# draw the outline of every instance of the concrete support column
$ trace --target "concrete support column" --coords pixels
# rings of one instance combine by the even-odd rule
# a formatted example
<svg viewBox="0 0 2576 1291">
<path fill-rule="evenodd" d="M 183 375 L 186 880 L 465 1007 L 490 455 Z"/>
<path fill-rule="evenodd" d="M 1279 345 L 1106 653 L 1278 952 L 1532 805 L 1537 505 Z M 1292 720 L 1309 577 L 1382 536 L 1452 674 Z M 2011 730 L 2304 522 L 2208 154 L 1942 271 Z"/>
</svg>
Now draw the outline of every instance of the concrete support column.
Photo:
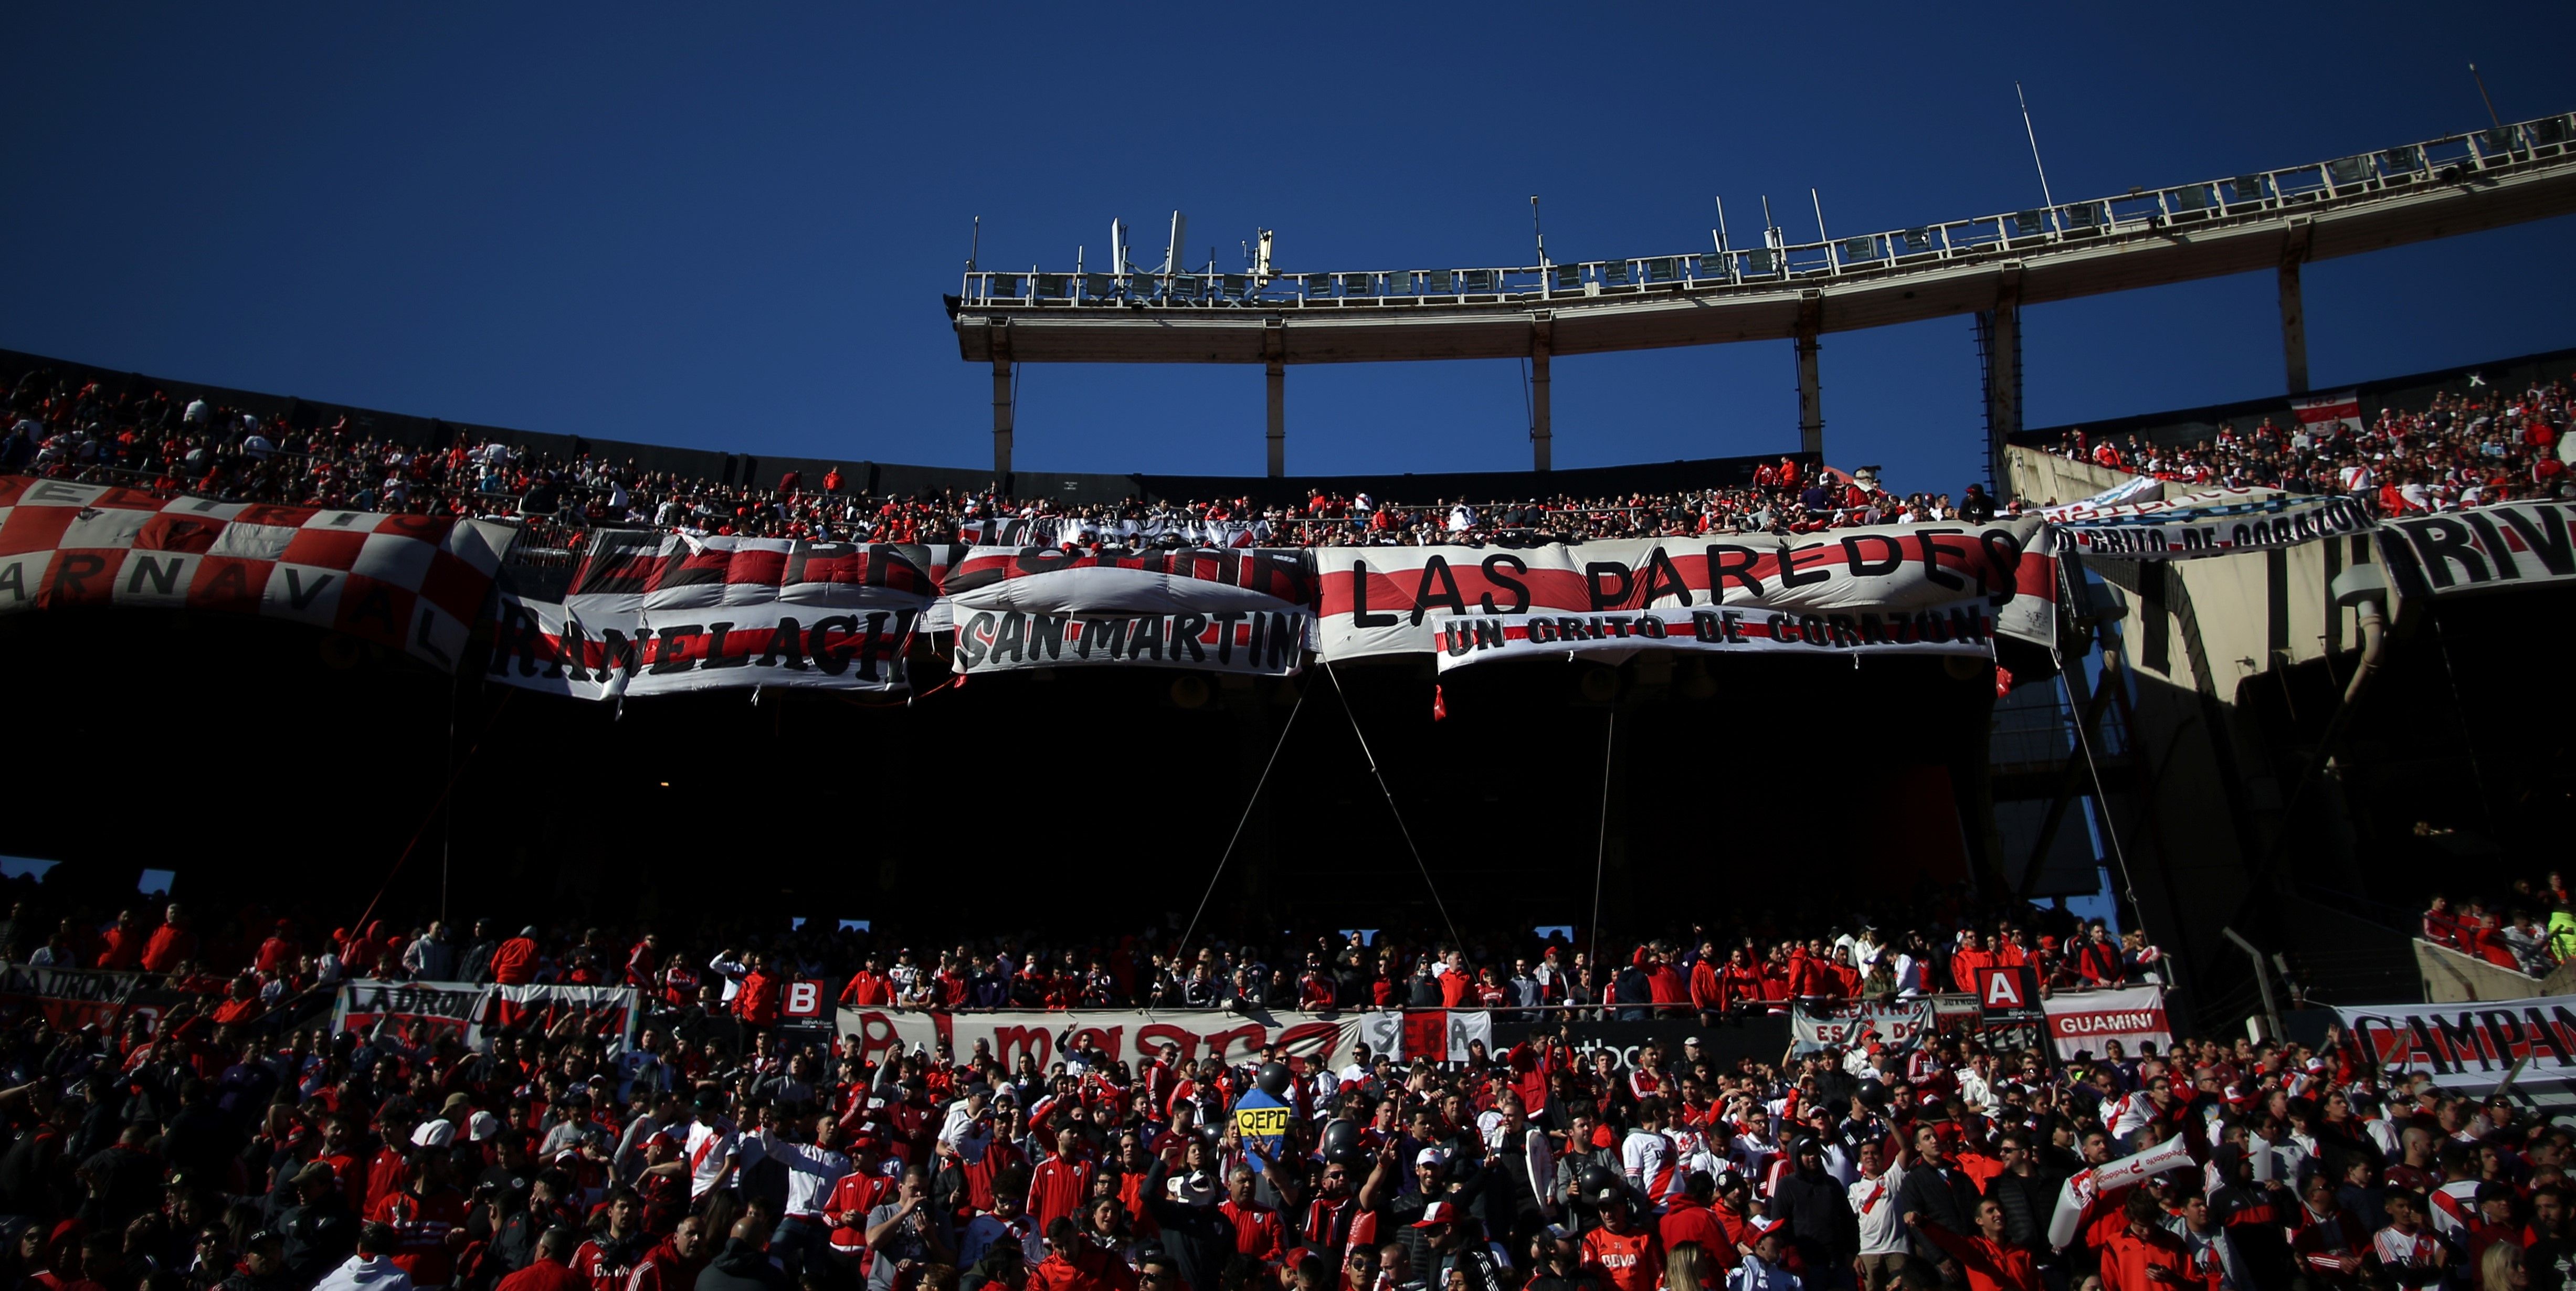
<svg viewBox="0 0 2576 1291">
<path fill-rule="evenodd" d="M 1265 317 L 1262 334 L 1262 351 L 1266 366 L 1267 381 L 1267 475 L 1271 478 L 1284 477 L 1284 379 L 1285 319 L 1276 315 Z"/>
<path fill-rule="evenodd" d="M 2300 218 L 2291 221 L 2286 234 L 2279 271 L 2279 302 L 2284 350 L 2287 391 L 2293 395 L 2305 394 L 2309 389 L 2309 369 L 2305 334 L 2301 267 L 2309 252 L 2313 227 L 2312 219 Z"/>
<path fill-rule="evenodd" d="M 1801 292 L 1794 330 L 1798 373 L 1799 419 L 1802 452 L 1818 454 L 1823 453 L 1823 426 L 1818 358 L 1823 293 L 1815 288 Z"/>
<path fill-rule="evenodd" d="M 1284 362 L 1274 357 L 1267 361 L 1267 475 L 1273 479 L 1284 476 Z"/>
<path fill-rule="evenodd" d="M 1818 366 L 1819 343 L 1814 331 L 1802 331 L 1796 338 L 1798 381 L 1799 423 L 1802 452 L 1823 453 L 1823 421 Z"/>
<path fill-rule="evenodd" d="M 1999 501 L 2008 500 L 2012 491 L 2006 451 L 2011 435 L 2022 428 L 2022 389 L 2017 300 L 2000 300 L 1992 312 L 1986 359 L 1986 416 L 1989 432 L 1989 467 Z"/>
<path fill-rule="evenodd" d="M 2309 391 L 2309 368 L 2304 326 L 2300 261 L 2290 260 L 2283 263 L 2279 270 L 2279 303 L 2288 393 L 2295 395 L 2303 394 Z"/>
<path fill-rule="evenodd" d="M 1532 438 L 1534 470 L 1543 473 L 1552 470 L 1552 434 L 1550 350 L 1543 344 L 1534 348 L 1531 358 Z"/>
<path fill-rule="evenodd" d="M 993 401 L 994 471 L 998 483 L 1006 482 L 1012 470 L 1014 416 L 1011 362 L 998 350 L 993 361 Z"/>
</svg>

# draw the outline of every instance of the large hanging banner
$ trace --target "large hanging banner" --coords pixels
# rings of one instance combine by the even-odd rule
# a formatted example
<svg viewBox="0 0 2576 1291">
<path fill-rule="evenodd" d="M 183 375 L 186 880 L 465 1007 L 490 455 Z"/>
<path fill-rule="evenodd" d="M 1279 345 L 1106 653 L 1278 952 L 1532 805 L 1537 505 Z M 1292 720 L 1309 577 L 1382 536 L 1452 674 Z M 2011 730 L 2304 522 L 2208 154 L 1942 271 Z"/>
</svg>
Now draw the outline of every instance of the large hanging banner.
<svg viewBox="0 0 2576 1291">
<path fill-rule="evenodd" d="M 1436 1061 L 1467 1061 L 1471 1058 L 1470 1044 L 1481 1042 L 1490 1056 L 1495 1054 L 1491 1012 L 1443 1009 L 1373 1010 L 1358 1015 L 1357 1042 L 1367 1045 L 1373 1055 L 1385 1055 L 1407 1060 L 1426 1058 Z"/>
<path fill-rule="evenodd" d="M 2516 502 L 2446 513 L 2385 520 L 2377 527 L 2380 550 L 2400 597 L 2437 597 L 2576 581 L 2576 502 Z"/>
<path fill-rule="evenodd" d="M 2169 1050 L 2173 1041 L 2161 986 L 2061 992 L 2042 1001 L 2046 1024 L 2059 1058 L 2072 1059 L 2082 1052 L 2101 1057 L 2110 1041 L 2119 1041 L 2128 1057 L 2137 1057 L 2141 1043 L 2154 1042 L 2160 1051 Z"/>
<path fill-rule="evenodd" d="M 308 623 L 405 652 L 443 669 L 454 669 L 516 530 L 502 524 L 445 517 L 216 501 L 188 496 L 165 500 L 137 489 L 0 475 L 0 612 L 85 606 L 144 607 L 249 614 Z"/>
<path fill-rule="evenodd" d="M 1927 997 L 1881 1002 L 1849 1001 L 1830 1005 L 1796 1004 L 1791 1010 L 1791 1050 L 1798 1055 L 1829 1047 L 1846 1049 L 1877 1044 L 1894 1051 L 1914 1048 L 1936 1033 L 1935 1003 Z"/>
<path fill-rule="evenodd" d="M 521 985 L 496 985 L 488 988 L 480 1004 L 474 1038 L 502 1029 L 548 1034 L 564 1029 L 608 1041 L 612 1052 L 622 1051 L 635 1043 L 640 1023 L 639 990 L 625 987 L 541 983 Z"/>
<path fill-rule="evenodd" d="M 906 686 L 904 654 L 922 612 L 937 596 L 949 549 L 912 544 L 813 543 L 797 540 L 607 531 L 594 534 L 560 607 L 505 594 L 497 599 L 492 679 L 516 686 L 593 700 L 758 685 L 884 691 Z"/>
<path fill-rule="evenodd" d="M 2170 485 L 2151 497 L 2135 496 L 2106 501 L 2122 491 L 2045 510 L 2044 514 L 2064 549 L 2080 556 L 2134 559 L 2182 559 L 2290 547 L 2327 537 L 2370 531 L 2374 520 L 2359 502 L 2344 495 L 2301 495 L 2268 488 L 2210 488 L 2175 495 Z"/>
<path fill-rule="evenodd" d="M 1670 1062 L 1683 1058 L 1685 1039 L 1698 1039 L 1702 1054 L 1728 1070 L 1742 1057 L 1770 1064 L 1792 1043 L 1790 1018 L 1761 1011 L 1704 1018 L 1700 1014 L 1638 1021 L 1579 1021 L 1562 1024 L 1562 1031 L 1578 1063 L 1588 1068 L 1601 1054 L 1609 1054 L 1617 1071 L 1634 1069 L 1640 1052 L 1650 1043 L 1661 1043 Z M 1519 1040 L 1522 1029 L 1506 1023 L 1501 1027 L 1505 1041 Z M 1549 1022 L 1539 1028 L 1553 1034 L 1559 1027 Z"/>
<path fill-rule="evenodd" d="M 1644 649 L 1874 653 L 1990 654 L 1996 633 L 2044 642 L 2053 639 L 2055 564 L 2039 517 L 1979 526 L 1881 526 L 1785 537 L 1765 534 L 1687 539 L 1644 539 L 1508 550 L 1453 548 L 1317 548 L 1320 655 L 1327 660 L 1436 651 L 1443 669 L 1489 659 L 1583 653 L 1617 658 Z"/>
<path fill-rule="evenodd" d="M 1044 667 L 1139 665 L 1279 675 L 1298 671 L 1307 645 L 1312 566 L 1303 550 L 1251 549 L 1085 550 L 977 547 L 969 551 L 946 575 L 947 611 L 956 628 L 954 670 L 966 674 Z"/>
<path fill-rule="evenodd" d="M 939 1051 L 943 1046 L 961 1062 L 974 1056 L 979 1047 L 1013 1070 L 1022 1054 L 1032 1055 L 1041 1071 L 1068 1053 L 1095 1047 L 1112 1060 L 1139 1064 L 1160 1057 L 1166 1044 L 1176 1047 L 1183 1061 L 1214 1057 L 1229 1066 L 1258 1061 L 1267 1045 L 1284 1044 L 1292 1055 L 1338 1067 L 1349 1060 L 1358 1030 L 1357 1014 L 1315 1018 L 1262 1011 L 1085 1011 L 1077 1015 L 1058 1011 L 952 1013 L 948 1011 L 840 1008 L 836 1017 L 841 1034 L 856 1038 L 868 1062 L 889 1054 Z"/>
<path fill-rule="evenodd" d="M 2493 1089 L 2519 1064 L 2523 1065 L 2515 1085 L 2576 1081 L 2576 995 L 2451 1004 L 2401 1004 L 2373 1007 L 2335 1007 L 2340 1023 L 2363 1057 L 2377 1064 L 2387 1079 L 2428 1076 L 2437 1086 L 2466 1093 Z"/>
<path fill-rule="evenodd" d="M 36 1009 L 57 1030 L 76 1030 L 86 1025 L 111 1026 L 135 998 L 144 979 L 141 973 L 54 968 L 12 963 L 0 967 L 0 1003 Z"/>
<path fill-rule="evenodd" d="M 408 1039 L 417 1032 L 424 1042 L 454 1036 L 473 1049 L 502 1031 L 554 1032 L 568 1021 L 575 1032 L 605 1039 L 613 1052 L 632 1046 L 639 1030 L 639 993 L 635 988 L 555 984 L 495 985 L 456 982 L 354 979 L 343 982 L 334 1004 L 333 1032 L 371 1032 L 381 1024 L 391 1035 Z"/>
<path fill-rule="evenodd" d="M 1257 517 L 1244 519 L 1223 513 L 1202 516 L 1158 506 L 1139 516 L 1108 520 L 1071 516 L 969 518 L 959 525 L 960 536 L 973 545 L 1006 549 L 1084 547 L 1099 543 L 1127 547 L 1174 541 L 1192 548 L 1252 548 L 1274 536 L 1271 524 Z"/>
<path fill-rule="evenodd" d="M 469 982 L 414 981 L 352 979 L 343 982 L 334 1002 L 333 1034 L 372 1033 L 382 1025 L 390 1036 L 407 1040 L 418 1034 L 422 1046 L 448 1036 L 465 1041 L 475 1036 L 487 987 Z"/>
</svg>

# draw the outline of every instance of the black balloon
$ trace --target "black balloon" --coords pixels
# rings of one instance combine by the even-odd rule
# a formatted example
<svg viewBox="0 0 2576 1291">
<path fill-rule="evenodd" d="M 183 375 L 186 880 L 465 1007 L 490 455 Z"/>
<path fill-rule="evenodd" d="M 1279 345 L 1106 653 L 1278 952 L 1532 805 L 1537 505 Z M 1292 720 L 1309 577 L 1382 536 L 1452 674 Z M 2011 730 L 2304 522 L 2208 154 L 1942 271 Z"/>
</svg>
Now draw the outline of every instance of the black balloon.
<svg viewBox="0 0 2576 1291">
<path fill-rule="evenodd" d="M 1275 1098 L 1285 1098 L 1293 1075 L 1285 1063 L 1272 1062 L 1264 1065 L 1259 1071 L 1256 1084 L 1261 1091 Z"/>
<path fill-rule="evenodd" d="M 1323 1160 L 1345 1165 L 1357 1164 L 1359 1157 L 1358 1143 L 1360 1127 L 1356 1121 L 1346 1118 L 1338 1118 L 1327 1123 L 1323 1130 L 1321 1142 Z"/>
</svg>

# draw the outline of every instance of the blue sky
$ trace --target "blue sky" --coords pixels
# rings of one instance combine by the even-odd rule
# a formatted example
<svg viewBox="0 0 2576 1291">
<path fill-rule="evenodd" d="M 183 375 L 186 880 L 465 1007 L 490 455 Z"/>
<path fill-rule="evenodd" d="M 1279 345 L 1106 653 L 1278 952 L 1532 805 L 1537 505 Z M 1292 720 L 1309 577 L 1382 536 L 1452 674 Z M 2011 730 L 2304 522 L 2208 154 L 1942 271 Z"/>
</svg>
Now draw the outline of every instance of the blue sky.
<svg viewBox="0 0 2576 1291">
<path fill-rule="evenodd" d="M 1836 4 L 1781 23 L 1772 11 L 1712 6 L 170 6 L 25 3 L 12 8 L 11 198 L 0 210 L 0 345 L 183 378 L 536 429 L 749 451 L 960 465 L 989 461 L 989 371 L 962 363 L 942 313 L 979 214 L 988 266 L 1064 265 L 1123 216 L 1152 247 L 1177 206 L 1201 254 L 1275 227 L 1283 270 L 1525 262 L 1531 193 L 1539 193 L 1556 260 L 1702 249 L 1719 194 L 1740 237 L 1766 193 L 1793 237 L 1812 236 L 1811 184 L 1841 233 L 2025 208 L 2039 199 L 2011 83 L 2024 81 L 2061 201 L 2329 157 L 2483 125 L 2470 59 L 2508 121 L 2576 107 L 2563 67 L 2576 5 L 2058 6 L 2042 11 Z M 2576 344 L 2576 224 L 2565 219 L 2309 268 L 2311 355 L 2319 385 Z M 2273 393 L 2283 382 L 2269 274 L 2032 309 L 2025 315 L 2029 418 L 2036 425 Z M 1794 363 L 1786 342 L 1560 360 L 1556 366 L 1556 462 L 1569 467 L 1795 447 Z M 1023 469 L 1259 473 L 1263 380 L 1257 367 L 1024 368 L 1018 440 Z M 1289 381 L 1289 468 L 1299 472 L 1522 468 L 1529 459 L 1516 363 L 1293 368 Z M 1981 431 L 1971 324 L 1963 319 L 1827 337 L 1822 362 L 1829 459 L 1886 466 L 1892 486 L 1956 489 L 1976 474 Z"/>
</svg>

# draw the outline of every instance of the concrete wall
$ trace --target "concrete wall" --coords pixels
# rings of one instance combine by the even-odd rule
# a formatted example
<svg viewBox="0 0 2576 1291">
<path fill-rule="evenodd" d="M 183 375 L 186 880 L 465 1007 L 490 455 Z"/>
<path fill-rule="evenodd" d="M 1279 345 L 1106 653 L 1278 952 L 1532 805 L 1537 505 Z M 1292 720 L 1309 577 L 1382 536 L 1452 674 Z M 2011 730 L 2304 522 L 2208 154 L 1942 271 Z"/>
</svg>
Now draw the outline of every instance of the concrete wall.
<svg viewBox="0 0 2576 1291">
<path fill-rule="evenodd" d="M 2090 567 L 2121 588 L 2124 604 L 2147 598 L 2162 605 L 2168 634 L 2179 630 L 2185 601 L 2197 623 L 2200 646 L 2214 670 L 2208 683 L 2231 701 L 2238 684 L 2281 663 L 2298 664 L 2357 647 L 2358 626 L 2354 611 L 2334 609 L 2328 589 L 2333 578 L 2354 565 L 2378 563 L 2376 548 L 2366 536 L 2347 536 L 2279 552 L 2213 556 L 2166 562 L 2096 559 Z M 2017 447 L 2008 450 L 2015 495 L 2039 504 L 2071 502 L 2106 490 L 2131 477 L 2093 464 Z M 2184 685 L 2194 685 L 2179 638 L 2167 637 L 2174 647 L 2160 653 L 2147 648 L 2152 631 L 2143 621 L 2147 606 L 2132 603 L 2125 629 L 2137 634 L 2138 667 Z M 2163 589 L 2146 590 L 2149 569 L 2166 570 Z"/>
<path fill-rule="evenodd" d="M 2336 539 L 2286 550 L 2163 561 L 2092 559 L 2083 566 L 2101 579 L 2094 592 L 2127 610 L 2114 629 L 2131 689 L 2131 746 L 2140 788 L 2118 804 L 2117 818 L 2149 933 L 2210 982 L 2232 979 L 2242 956 L 2218 935 L 2241 914 L 2252 892 L 2252 874 L 2270 854 L 2285 792 L 2266 753 L 2236 711 L 2240 688 L 2279 668 L 2348 653 L 2359 645 L 2356 615 L 2332 607 L 2330 580 L 2355 563 L 2376 563 L 2377 553 L 2365 537 Z M 2093 496 L 2131 477 L 2091 464 L 2014 446 L 2006 453 L 2015 495 L 2041 505 Z M 2270 950 L 2288 949 L 2296 938 L 2238 928 Z"/>
<path fill-rule="evenodd" d="M 2539 979 L 2418 938 L 2413 943 L 2418 970 L 2422 978 L 2425 1002 L 2435 1003 L 2474 1002 L 2532 998 L 2545 993 Z"/>
</svg>

